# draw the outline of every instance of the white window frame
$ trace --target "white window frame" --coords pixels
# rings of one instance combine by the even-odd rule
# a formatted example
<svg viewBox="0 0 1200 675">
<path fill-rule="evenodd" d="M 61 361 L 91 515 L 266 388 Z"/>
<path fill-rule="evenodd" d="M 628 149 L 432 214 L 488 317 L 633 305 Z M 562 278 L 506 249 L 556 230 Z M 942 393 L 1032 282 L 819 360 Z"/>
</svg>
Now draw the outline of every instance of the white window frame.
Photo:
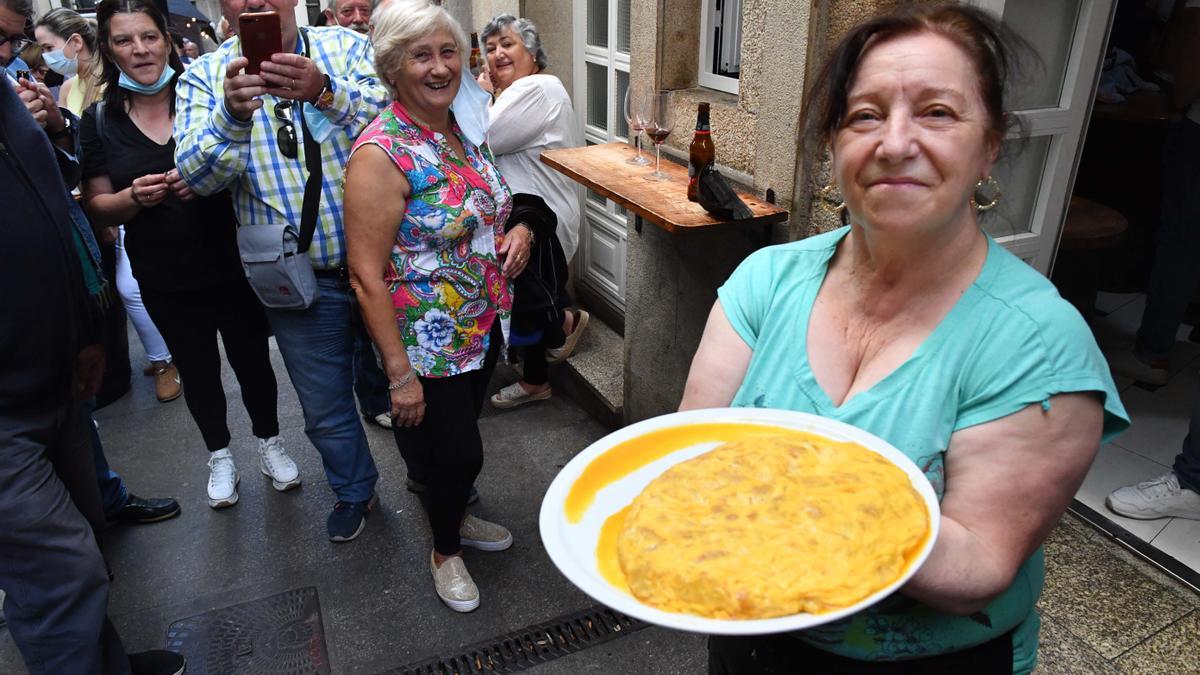
<svg viewBox="0 0 1200 675">
<path fill-rule="evenodd" d="M 1115 6 L 1115 0 L 1082 0 L 1058 105 L 1041 108 L 1012 111 L 1012 115 L 1022 121 L 1023 133 L 1013 133 L 1010 138 L 1026 138 L 1051 137 L 1050 145 L 1031 217 L 1030 231 L 996 238 L 997 242 L 1048 276 L 1051 271 L 1076 174 L 1093 101 L 1092 94 L 1099 76 L 1097 63 L 1085 62 L 1085 55 L 1102 54 Z M 1006 0 L 967 0 L 966 4 L 990 11 L 997 17 L 1003 17 Z"/>
<path fill-rule="evenodd" d="M 700 86 L 721 91 L 735 95 L 739 94 L 739 79 L 714 73 L 711 66 L 713 51 L 716 47 L 711 29 L 717 16 L 717 0 L 701 0 L 700 48 L 698 66 L 698 82 Z M 723 13 L 727 19 L 732 16 L 737 16 L 735 35 L 734 41 L 740 44 L 742 0 L 723 0 L 725 4 Z"/>
<path fill-rule="evenodd" d="M 587 18 L 588 2 L 576 1 L 573 8 L 573 22 L 575 50 L 574 69 L 576 114 L 586 142 L 601 144 L 617 141 L 626 142 L 627 138 L 617 135 L 617 119 L 623 119 L 623 100 L 618 99 L 616 87 L 617 71 L 623 72 L 628 76 L 630 68 L 630 54 L 618 50 L 618 0 L 608 0 L 609 11 L 607 48 L 588 44 Z M 588 198 L 587 191 L 582 191 L 581 212 L 582 216 L 579 258 L 582 281 L 607 297 L 619 311 L 624 311 L 626 260 L 624 253 L 628 229 L 625 209 L 608 200 L 600 202 Z M 587 67 L 589 63 L 606 68 L 607 110 L 608 129 L 588 124 Z M 604 240 L 621 253 L 615 261 L 617 268 L 612 279 L 596 272 L 593 265 L 592 238 L 583 228 L 589 228 L 600 234 L 595 238 Z"/>
</svg>

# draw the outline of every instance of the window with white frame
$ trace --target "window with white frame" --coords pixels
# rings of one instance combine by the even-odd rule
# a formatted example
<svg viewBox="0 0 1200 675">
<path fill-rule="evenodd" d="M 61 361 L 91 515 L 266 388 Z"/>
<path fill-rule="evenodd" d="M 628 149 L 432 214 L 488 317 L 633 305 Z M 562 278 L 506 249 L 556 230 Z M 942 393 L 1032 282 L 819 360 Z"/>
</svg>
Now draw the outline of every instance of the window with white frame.
<svg viewBox="0 0 1200 675">
<path fill-rule="evenodd" d="M 702 0 L 700 47 L 698 78 L 699 86 L 737 94 L 740 71 L 740 53 L 742 37 L 742 0 Z"/>
<path fill-rule="evenodd" d="M 587 0 L 576 4 L 575 17 L 577 51 L 575 78 L 575 97 L 586 143 L 590 145 L 627 140 L 629 130 L 624 114 L 624 98 L 629 85 L 631 0 Z M 597 291 L 619 309 L 624 307 L 626 219 L 625 209 L 588 190 L 584 204 L 579 257 L 582 283 Z"/>
</svg>

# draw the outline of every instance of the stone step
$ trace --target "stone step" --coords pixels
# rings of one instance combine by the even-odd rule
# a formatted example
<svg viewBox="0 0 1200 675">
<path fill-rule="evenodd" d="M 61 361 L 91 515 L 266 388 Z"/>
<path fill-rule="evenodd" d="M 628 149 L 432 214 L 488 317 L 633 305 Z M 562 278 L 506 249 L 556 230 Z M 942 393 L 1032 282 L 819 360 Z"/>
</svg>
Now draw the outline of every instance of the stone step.
<svg viewBox="0 0 1200 675">
<path fill-rule="evenodd" d="M 589 323 L 575 351 L 565 363 L 551 369 L 551 382 L 555 388 L 566 393 L 600 422 L 614 429 L 623 426 L 624 364 L 624 338 L 594 314 L 590 314 Z"/>
</svg>

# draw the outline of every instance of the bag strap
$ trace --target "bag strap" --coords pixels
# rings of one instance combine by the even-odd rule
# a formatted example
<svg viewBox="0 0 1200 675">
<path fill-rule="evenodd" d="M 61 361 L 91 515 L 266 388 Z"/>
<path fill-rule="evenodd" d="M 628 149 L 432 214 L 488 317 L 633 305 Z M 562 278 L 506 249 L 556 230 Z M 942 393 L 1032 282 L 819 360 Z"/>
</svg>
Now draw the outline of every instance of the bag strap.
<svg viewBox="0 0 1200 675">
<path fill-rule="evenodd" d="M 103 142 L 105 138 L 105 100 L 102 99 L 96 102 L 95 114 L 95 118 L 97 137 Z"/>
<path fill-rule="evenodd" d="M 298 101 L 294 113 L 299 119 L 303 137 L 305 160 L 309 175 L 306 182 L 302 208 L 301 225 L 297 245 L 299 253 L 306 253 L 310 246 L 315 230 L 323 183 L 323 172 L 319 145 L 312 137 L 306 125 L 303 107 L 306 103 Z M 307 31 L 300 29 L 304 44 L 306 57 L 311 53 Z"/>
</svg>

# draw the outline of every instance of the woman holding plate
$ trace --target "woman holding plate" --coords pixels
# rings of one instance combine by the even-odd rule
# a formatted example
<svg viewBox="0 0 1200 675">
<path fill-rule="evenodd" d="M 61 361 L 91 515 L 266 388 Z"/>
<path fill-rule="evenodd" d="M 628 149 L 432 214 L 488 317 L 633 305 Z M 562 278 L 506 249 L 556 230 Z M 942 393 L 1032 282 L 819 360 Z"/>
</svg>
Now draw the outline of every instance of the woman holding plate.
<svg viewBox="0 0 1200 675">
<path fill-rule="evenodd" d="M 929 558 L 899 593 L 849 618 L 796 634 L 744 638 L 710 637 L 710 673 L 787 673 L 803 662 L 806 672 L 1028 672 L 1035 663 L 1039 620 L 1034 608 L 1044 576 L 1042 545 L 1080 484 L 1100 444 L 1129 425 L 1106 365 L 1086 324 L 1046 279 L 986 236 L 978 218 L 1001 197 L 992 172 L 1007 129 L 1004 98 L 1015 40 L 989 14 L 954 4 L 878 17 L 851 30 L 832 54 L 806 111 L 812 140 L 832 150 L 832 180 L 822 197 L 840 192 L 842 229 L 759 251 L 747 258 L 720 290 L 691 369 L 681 409 L 746 406 L 800 410 L 849 423 L 889 441 L 921 466 L 941 500 L 940 535 Z"/>
</svg>

